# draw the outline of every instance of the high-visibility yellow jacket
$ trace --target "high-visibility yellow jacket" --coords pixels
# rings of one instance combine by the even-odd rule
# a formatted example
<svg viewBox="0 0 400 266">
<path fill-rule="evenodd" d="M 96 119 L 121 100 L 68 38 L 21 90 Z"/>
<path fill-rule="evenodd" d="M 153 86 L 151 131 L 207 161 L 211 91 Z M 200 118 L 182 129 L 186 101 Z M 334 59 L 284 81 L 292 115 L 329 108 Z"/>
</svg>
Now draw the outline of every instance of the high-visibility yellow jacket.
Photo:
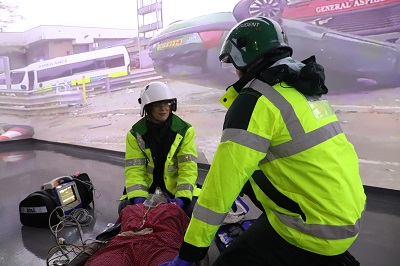
<svg viewBox="0 0 400 266">
<path fill-rule="evenodd" d="M 197 158 L 198 156 L 194 140 L 195 136 L 195 132 L 192 126 L 175 115 L 171 113 L 172 117 L 171 130 L 176 133 L 175 139 L 169 150 L 164 167 L 164 182 L 167 190 L 176 197 L 180 197 L 192 199 L 198 174 Z M 126 187 L 127 194 L 122 196 L 121 200 L 128 198 L 142 197 L 147 198 L 151 184 L 153 183 L 153 175 L 154 163 L 150 148 L 146 144 L 142 137 L 148 130 L 144 117 L 137 122 L 127 134 L 126 139 L 125 167 Z"/>
<path fill-rule="evenodd" d="M 249 179 L 257 198 L 263 206 L 269 221 L 278 234 L 291 244 L 308 251 L 323 255 L 336 255 L 345 252 L 358 236 L 360 227 L 361 217 L 365 207 L 366 198 L 359 173 L 358 158 L 353 146 L 347 139 L 329 102 L 322 96 L 308 97 L 300 93 L 294 88 L 283 82 L 272 87 L 256 78 L 238 93 L 231 86 L 220 100 L 229 109 L 225 117 L 223 134 L 203 186 L 184 239 L 180 254 L 181 259 L 192 261 L 201 259 L 198 254 L 204 255 L 204 250 L 208 248 L 218 229 L 243 186 Z M 257 170 L 262 170 L 262 175 L 252 175 Z"/>
</svg>

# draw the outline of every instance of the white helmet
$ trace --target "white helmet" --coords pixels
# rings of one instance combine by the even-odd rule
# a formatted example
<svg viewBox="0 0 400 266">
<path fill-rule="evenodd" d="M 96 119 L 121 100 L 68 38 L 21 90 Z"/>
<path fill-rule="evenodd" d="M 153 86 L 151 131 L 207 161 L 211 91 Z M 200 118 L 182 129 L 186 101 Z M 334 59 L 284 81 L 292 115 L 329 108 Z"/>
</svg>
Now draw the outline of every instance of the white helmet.
<svg viewBox="0 0 400 266">
<path fill-rule="evenodd" d="M 172 102 L 172 111 L 176 111 L 177 107 L 177 102 L 175 94 L 171 88 L 166 84 L 164 82 L 160 82 L 156 81 L 157 82 L 152 82 L 147 85 L 141 93 L 139 98 L 138 101 L 141 106 L 140 113 L 141 116 L 143 117 L 145 113 L 145 109 L 148 104 L 160 101 L 171 100 Z"/>
</svg>

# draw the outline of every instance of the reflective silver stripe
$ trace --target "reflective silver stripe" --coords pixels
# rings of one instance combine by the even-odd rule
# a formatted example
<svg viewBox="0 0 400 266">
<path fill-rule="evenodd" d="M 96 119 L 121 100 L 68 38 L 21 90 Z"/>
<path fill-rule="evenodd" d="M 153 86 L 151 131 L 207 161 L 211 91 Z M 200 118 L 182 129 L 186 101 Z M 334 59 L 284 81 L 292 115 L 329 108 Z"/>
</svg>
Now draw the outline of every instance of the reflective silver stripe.
<svg viewBox="0 0 400 266">
<path fill-rule="evenodd" d="M 178 169 L 178 167 L 177 162 L 176 164 L 170 165 L 168 166 L 167 170 L 168 172 L 172 172 Z"/>
<path fill-rule="evenodd" d="M 282 214 L 276 211 L 273 211 L 277 216 L 282 223 L 289 227 L 306 234 L 320 238 L 330 240 L 337 240 L 349 238 L 356 236 L 359 232 L 361 224 L 361 217 L 356 221 L 355 225 L 347 225 L 339 226 L 331 225 L 309 224 L 304 224 L 303 219 Z"/>
<path fill-rule="evenodd" d="M 269 147 L 266 158 L 259 163 L 261 164 L 272 161 L 276 159 L 287 157 L 311 148 L 343 132 L 339 123 L 340 122 L 333 122 L 308 133 L 305 132 L 291 104 L 277 91 L 268 85 L 259 80 L 255 80 L 251 83 L 250 87 L 262 94 L 276 106 L 280 111 L 285 124 L 293 140 L 271 147 Z M 318 97 L 315 96 L 308 99 L 317 100 L 315 99 L 326 100 L 324 96 Z"/>
<path fill-rule="evenodd" d="M 282 95 L 269 85 L 264 83 L 259 80 L 254 80 L 250 87 L 262 94 L 278 108 L 289 132 L 292 138 L 296 138 L 294 136 L 304 135 L 305 134 L 304 130 L 291 105 Z"/>
<path fill-rule="evenodd" d="M 269 147 L 269 149 L 266 158 L 259 163 L 261 164 L 264 162 L 272 161 L 279 158 L 288 157 L 306 150 L 311 148 L 339 134 L 343 132 L 342 131 L 339 122 L 333 122 L 306 134 L 304 138 L 302 138 L 302 143 L 297 140 L 292 140 L 273 147 Z"/>
<path fill-rule="evenodd" d="M 178 163 L 186 162 L 189 161 L 193 161 L 197 163 L 197 157 L 191 154 L 188 154 L 184 155 L 178 156 Z"/>
<path fill-rule="evenodd" d="M 145 150 L 145 143 L 142 137 L 138 132 L 136 135 L 136 137 L 138 144 L 139 148 L 141 149 L 143 153 L 146 158 L 145 160 L 145 164 L 149 162 L 149 160 L 146 155 Z M 147 172 L 151 174 L 153 174 L 154 167 L 152 167 L 147 164 L 146 169 Z"/>
<path fill-rule="evenodd" d="M 141 184 L 137 185 L 134 185 L 126 188 L 127 193 L 134 191 L 140 190 L 148 192 L 149 188 L 143 185 L 139 185 Z"/>
<path fill-rule="evenodd" d="M 136 140 L 137 138 L 138 145 L 144 154 L 145 152 L 145 143 L 141 135 L 137 133 L 136 136 Z"/>
<path fill-rule="evenodd" d="M 172 160 L 173 164 L 168 166 L 167 171 L 170 172 L 176 171 L 178 168 L 178 163 L 186 162 L 188 161 L 192 161 L 197 162 L 197 157 L 193 156 L 195 155 L 188 154 L 187 155 L 183 155 L 176 157 L 175 155 Z"/>
<path fill-rule="evenodd" d="M 181 184 L 177 186 L 177 191 L 189 190 L 189 191 L 193 192 L 194 188 L 193 187 L 191 184 Z"/>
<path fill-rule="evenodd" d="M 145 150 L 145 143 L 142 137 L 138 132 L 136 135 L 136 137 L 138 144 L 139 147 L 143 153 L 143 155 L 147 158 L 145 159 L 147 163 L 150 161 L 147 156 Z M 147 172 L 152 173 L 153 173 L 153 168 L 152 168 L 148 166 L 147 167 Z"/>
<path fill-rule="evenodd" d="M 147 165 L 146 170 L 148 173 L 153 174 L 154 168 L 154 167 Z"/>
<path fill-rule="evenodd" d="M 129 159 L 125 160 L 125 167 L 132 166 L 146 165 L 146 159 L 144 158 L 136 158 L 132 159 Z"/>
<path fill-rule="evenodd" d="M 40 206 L 38 207 L 20 207 L 20 211 L 21 213 L 32 214 L 43 213 L 47 213 L 47 209 L 46 206 Z"/>
<path fill-rule="evenodd" d="M 217 226 L 222 224 L 225 218 L 228 213 L 217 213 L 199 205 L 196 202 L 193 213 L 193 217 L 208 224 Z"/>
<path fill-rule="evenodd" d="M 267 139 L 255 134 L 242 129 L 230 128 L 228 128 L 223 131 L 221 139 L 221 143 L 224 142 L 228 141 L 228 140 L 244 146 L 261 152 L 266 153 L 270 143 L 270 140 Z"/>
<path fill-rule="evenodd" d="M 172 164 L 167 167 L 167 171 L 169 172 L 173 172 L 177 170 L 178 168 L 178 160 L 176 155 L 175 154 L 172 158 Z"/>
</svg>

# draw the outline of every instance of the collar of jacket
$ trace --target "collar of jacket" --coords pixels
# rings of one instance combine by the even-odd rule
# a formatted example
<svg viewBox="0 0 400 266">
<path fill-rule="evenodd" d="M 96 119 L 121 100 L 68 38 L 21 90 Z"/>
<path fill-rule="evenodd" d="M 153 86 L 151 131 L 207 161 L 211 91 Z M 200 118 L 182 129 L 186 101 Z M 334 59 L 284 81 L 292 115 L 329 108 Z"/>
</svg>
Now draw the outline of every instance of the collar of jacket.
<svg viewBox="0 0 400 266">
<path fill-rule="evenodd" d="M 245 74 L 236 82 L 232 85 L 227 88 L 225 93 L 220 99 L 221 104 L 228 108 L 230 107 L 234 100 L 239 94 L 242 89 L 254 79 L 258 77 L 260 73 L 261 73 L 267 69 L 272 65 L 281 59 L 287 57 L 289 53 L 282 53 L 284 54 L 279 54 L 271 57 L 267 57 L 268 59 L 262 61 L 257 65 L 249 71 L 245 72 Z"/>
<path fill-rule="evenodd" d="M 325 78 L 324 69 L 320 64 L 316 63 L 315 56 L 312 56 L 300 62 L 289 57 L 285 57 L 278 60 L 271 64 L 271 61 L 267 62 L 262 62 L 251 71 L 248 72 L 235 83 L 226 89 L 227 92 L 220 98 L 220 102 L 227 108 L 229 108 L 242 89 L 254 79 L 256 78 L 272 86 L 278 83 L 285 82 L 303 94 L 311 96 L 325 94 L 329 91 L 325 84 Z"/>
</svg>

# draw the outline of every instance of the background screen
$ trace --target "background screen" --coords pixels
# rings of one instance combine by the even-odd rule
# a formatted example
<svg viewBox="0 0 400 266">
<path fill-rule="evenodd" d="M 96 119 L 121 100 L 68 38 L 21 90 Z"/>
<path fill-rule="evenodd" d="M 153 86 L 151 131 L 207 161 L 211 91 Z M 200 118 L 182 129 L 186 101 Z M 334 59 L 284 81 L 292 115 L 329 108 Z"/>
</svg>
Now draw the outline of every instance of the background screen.
<svg viewBox="0 0 400 266">
<path fill-rule="evenodd" d="M 0 68 L 0 142 L 30 138 L 124 152 L 127 133 L 140 118 L 139 94 L 148 83 L 155 80 L 167 82 L 177 95 L 177 115 L 192 125 L 196 132 L 196 142 L 200 163 L 211 164 L 222 134 L 222 128 L 227 110 L 218 102 L 226 89 L 238 79 L 232 67 L 222 67 L 218 57 L 224 39 L 235 24 L 244 19 L 259 15 L 276 20 L 282 27 L 294 52 L 292 58 L 301 61 L 315 54 L 316 61 L 324 67 L 329 100 L 347 137 L 354 146 L 359 158 L 361 178 L 366 185 L 400 190 L 400 73 L 400 0 L 363 1 L 357 0 L 275 0 L 268 1 L 252 0 L 115 0 L 112 5 L 97 1 L 3 0 L 4 5 L 12 8 L 0 7 L 0 15 L 4 18 L 0 25 L 0 56 L 9 57 L 11 91 L 6 88 L 2 64 Z M 0 161 L 17 162 L 24 157 L 14 154 L 0 154 Z M 101 52 L 105 49 L 121 47 L 127 52 Z M 112 173 L 111 177 L 124 179 L 124 172 Z M 93 57 L 88 54 L 95 51 L 100 53 Z M 70 56 L 78 56 L 73 61 Z"/>
</svg>

